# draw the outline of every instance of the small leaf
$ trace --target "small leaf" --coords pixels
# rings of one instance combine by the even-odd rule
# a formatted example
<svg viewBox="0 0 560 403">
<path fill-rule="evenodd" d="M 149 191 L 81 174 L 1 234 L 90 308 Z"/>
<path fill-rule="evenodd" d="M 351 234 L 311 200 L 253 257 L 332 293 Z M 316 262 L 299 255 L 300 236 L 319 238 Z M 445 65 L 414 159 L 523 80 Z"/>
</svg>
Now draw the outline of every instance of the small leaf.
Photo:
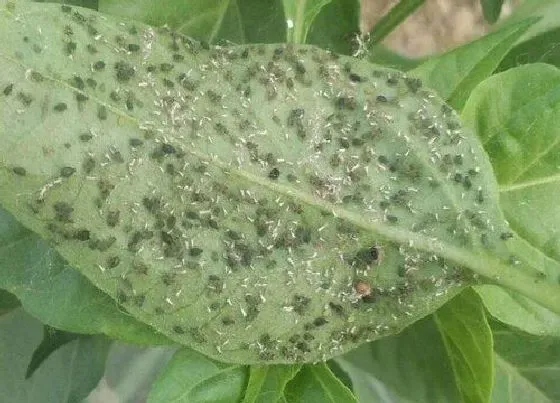
<svg viewBox="0 0 560 403">
<path fill-rule="evenodd" d="M 177 352 L 155 381 L 148 397 L 148 403 L 184 402 L 189 403 L 207 402 L 224 403 L 237 402 L 241 400 L 248 378 L 248 368 L 244 366 L 225 364 L 213 361 L 194 351 L 188 349 L 184 349 Z"/>
<path fill-rule="evenodd" d="M 18 297 L 26 311 L 55 328 L 78 333 L 93 334 L 102 333 L 110 337 L 134 343 L 163 344 L 171 342 L 147 326 L 139 322 L 122 312 L 112 299 L 95 287 L 82 275 L 68 266 L 58 253 L 49 247 L 47 243 L 23 227 L 10 215 L 0 208 L 0 287 L 5 288 Z"/>
<path fill-rule="evenodd" d="M 502 402 L 523 403 L 543 403 L 556 402 L 560 400 L 560 385 L 558 381 L 560 377 L 560 339 L 552 337 L 539 337 L 526 334 L 502 327 L 493 328 L 494 330 L 496 371 L 495 376 L 495 384 L 492 396 L 492 402 L 498 403 Z"/>
<path fill-rule="evenodd" d="M 534 64 L 512 69 L 494 76 L 481 83 L 473 92 L 464 109 L 463 116 L 467 124 L 471 125 L 480 137 L 492 161 L 500 186 L 500 203 L 513 230 L 525 242 L 512 242 L 512 249 L 517 256 L 527 259 L 534 268 L 536 282 L 557 284 L 560 277 L 560 238 L 558 234 L 560 223 L 560 213 L 557 197 L 560 191 L 560 120 L 560 71 L 551 65 Z M 534 319 L 540 317 L 543 321 L 542 328 L 558 328 L 558 315 L 541 309 L 526 311 L 527 304 L 522 298 L 512 296 L 521 301 L 521 305 L 491 311 L 499 319 L 530 332 L 537 331 L 540 326 L 535 327 Z M 516 311 L 526 313 L 520 316 L 512 315 Z"/>
<path fill-rule="evenodd" d="M 10 311 L 20 306 L 20 303 L 16 296 L 15 296 L 11 293 L 5 290 L 1 289 L 0 290 L 0 315 L 1 315 Z"/>
<path fill-rule="evenodd" d="M 35 348 L 41 341 L 43 325 L 19 308 L 7 314 L 0 316 L 0 379 L 0 401 L 14 403 L 43 402 L 71 403 L 80 402 L 88 396 L 92 389 L 96 386 L 103 375 L 105 361 L 110 343 L 105 337 L 88 337 L 75 340 L 63 346 L 51 354 L 35 372 L 30 379 L 25 379 L 26 369 Z"/>
<path fill-rule="evenodd" d="M 456 113 L 412 76 L 310 46 L 262 45 L 210 47 L 175 33 L 130 22 L 124 23 L 85 9 L 29 4 L 22 10 L 2 10 L 0 21 L 1 108 L 0 203 L 22 223 L 55 244 L 57 252 L 132 315 L 174 340 L 220 360 L 241 363 L 282 363 L 324 361 L 367 342 L 397 332 L 442 305 L 475 279 L 469 268 L 560 311 L 560 296 L 554 284 L 535 284 L 532 276 L 514 267 L 503 235 L 509 230 L 497 205 L 497 190 L 489 163 L 477 139 L 462 129 Z"/>
<path fill-rule="evenodd" d="M 295 0 L 282 0 L 287 24 L 287 42 L 292 43 L 305 43 L 309 29 L 316 17 L 324 6 L 329 4 L 332 0 L 305 0 L 301 1 Z"/>
<path fill-rule="evenodd" d="M 255 403 L 260 402 L 264 403 L 273 402 L 277 402 L 284 394 L 287 383 L 293 379 L 303 366 L 299 365 L 269 365 L 267 366 L 251 366 L 249 380 L 245 393 L 243 403 Z"/>
<path fill-rule="evenodd" d="M 99 0 L 99 11 L 109 14 L 129 18 L 156 26 L 167 26 L 179 32 L 210 43 L 215 43 L 221 40 L 225 40 L 240 44 L 245 43 L 272 43 L 285 41 L 287 29 L 282 0 L 188 0 L 159 0 L 155 2 L 151 0 Z"/>
<path fill-rule="evenodd" d="M 461 401 L 453 375 L 453 370 L 440 333 L 437 328 L 432 314 L 409 327 L 397 335 L 369 343 L 349 353 L 335 359 L 338 364 L 346 371 L 351 378 L 354 392 L 360 402 L 394 402 L 439 403 L 457 402 Z"/>
<path fill-rule="evenodd" d="M 33 353 L 25 375 L 26 379 L 30 378 L 35 371 L 52 353 L 64 345 L 76 339 L 80 336 L 79 334 L 61 331 L 48 326 L 44 326 L 43 331 L 43 339 L 40 344 Z"/>
<path fill-rule="evenodd" d="M 499 19 L 503 4 L 504 0 L 480 0 L 482 8 L 483 15 L 486 21 L 491 24 L 495 23 Z"/>
<path fill-rule="evenodd" d="M 454 49 L 438 57 L 431 58 L 413 70 L 412 74 L 421 77 L 428 86 L 434 89 L 454 107 L 458 110 L 462 108 L 470 94 L 477 85 L 492 74 L 503 58 L 517 41 L 537 19 L 529 19 L 510 25 L 470 43 Z"/>
<path fill-rule="evenodd" d="M 313 21 L 306 38 L 306 43 L 313 44 L 338 53 L 347 55 L 351 55 L 358 49 L 359 45 L 358 41 L 360 37 L 360 5 L 359 0 L 332 0 L 323 7 Z"/>
<path fill-rule="evenodd" d="M 471 289 L 467 289 L 437 311 L 434 316 L 436 322 L 452 364 L 455 380 L 461 396 L 461 400 L 467 402 L 489 402 L 492 391 L 494 367 L 492 358 L 493 348 L 492 332 L 486 318 L 484 307 L 478 295 Z"/>
<path fill-rule="evenodd" d="M 313 364 L 304 365 L 293 380 L 289 382 L 284 393 L 284 398 L 280 402 L 301 403 L 321 402 L 328 403 L 350 403 L 357 402 L 356 398 L 352 393 L 331 371 L 325 362 L 318 364 Z"/>
</svg>

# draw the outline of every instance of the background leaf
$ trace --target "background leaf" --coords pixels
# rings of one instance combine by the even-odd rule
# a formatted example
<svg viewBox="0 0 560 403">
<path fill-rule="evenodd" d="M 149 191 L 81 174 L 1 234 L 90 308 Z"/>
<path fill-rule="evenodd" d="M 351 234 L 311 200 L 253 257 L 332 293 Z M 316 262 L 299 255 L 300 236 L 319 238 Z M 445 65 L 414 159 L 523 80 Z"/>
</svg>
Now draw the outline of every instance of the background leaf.
<svg viewBox="0 0 560 403">
<path fill-rule="evenodd" d="M 489 402 L 492 392 L 494 371 L 492 333 L 486 318 L 484 307 L 475 291 L 469 288 L 439 309 L 434 315 L 435 319 L 448 353 L 462 401 L 469 402 Z"/>
<path fill-rule="evenodd" d="M 288 383 L 284 393 L 284 398 L 279 402 L 300 403 L 322 402 L 329 403 L 350 403 L 358 401 L 352 393 L 331 371 L 325 362 L 318 364 L 313 364 L 304 365 L 293 380 Z"/>
<path fill-rule="evenodd" d="M 439 56 L 430 58 L 410 72 L 412 75 L 420 77 L 425 82 L 427 86 L 433 88 L 457 110 L 461 109 L 472 91 L 477 85 L 492 74 L 503 58 L 528 28 L 538 20 L 530 19 L 503 28 L 465 45 L 456 48 Z"/>
<path fill-rule="evenodd" d="M 287 42 L 292 43 L 305 43 L 309 29 L 317 15 L 325 5 L 327 5 L 332 0 L 282 0 L 283 4 L 287 27 Z"/>
<path fill-rule="evenodd" d="M 10 311 L 20 306 L 20 303 L 16 296 L 3 289 L 0 289 L 0 315 L 1 315 Z"/>
<path fill-rule="evenodd" d="M 103 373 L 104 365 L 110 341 L 103 337 L 92 337 L 79 339 L 71 342 L 54 352 L 33 375 L 31 379 L 25 380 L 26 369 L 35 347 L 40 343 L 43 328 L 42 324 L 31 317 L 21 309 L 17 309 L 0 317 L 0 379 L 0 401 L 15 403 L 37 402 L 54 403 L 71 403 L 79 402 L 86 397 L 97 384 Z"/>
<path fill-rule="evenodd" d="M 182 349 L 176 353 L 155 381 L 148 398 L 148 403 L 159 403 L 174 402 L 197 403 L 201 402 L 224 403 L 237 402 L 241 400 L 248 381 L 248 367 L 244 366 L 225 364 L 214 361 L 194 351 L 187 349 Z"/>
<path fill-rule="evenodd" d="M 397 335 L 372 342 L 339 358 L 335 359 L 351 378 L 354 392 L 360 402 L 378 402 L 389 403 L 394 402 L 413 403 L 444 403 L 460 401 L 460 395 L 456 386 L 452 368 L 440 333 L 437 328 L 432 316 L 417 322 Z"/>
<path fill-rule="evenodd" d="M 560 145 L 558 141 L 560 137 L 560 71 L 553 66 L 541 64 L 534 64 L 512 69 L 494 76 L 481 83 L 473 92 L 463 111 L 463 117 L 466 123 L 472 126 L 480 137 L 491 159 L 500 187 L 500 203 L 511 228 L 527 242 L 513 241 L 512 248 L 516 256 L 523 256 L 530 260 L 540 273 L 536 280 L 557 283 L 560 278 L 560 232 L 560 209 L 555 196 L 560 193 Z M 498 318 L 527 331 L 540 331 L 546 328 L 558 329 L 559 316 L 547 311 L 531 309 L 532 305 L 523 304 L 523 298 L 513 297 L 521 301 L 523 305 L 511 306 L 512 312 L 527 312 L 523 316 L 501 314 L 509 307 L 492 311 Z M 543 320 L 542 326 L 531 325 L 538 316 Z M 496 305 L 489 302 L 489 307 Z"/>
<path fill-rule="evenodd" d="M 213 43 L 223 40 L 227 40 L 236 43 L 280 43 L 286 41 L 286 22 L 282 0 L 254 0 L 250 1 L 230 0 L 162 0 L 155 2 L 151 0 L 99 0 L 99 11 L 112 15 L 125 17 L 156 26 L 166 25 L 177 31 L 197 39 Z"/>
<path fill-rule="evenodd" d="M 524 34 L 501 62 L 498 71 L 504 71 L 510 68 L 525 64 L 539 62 L 553 64 L 560 68 L 560 19 L 557 18 L 560 12 L 560 3 L 554 0 L 523 1 L 519 6 L 515 8 L 511 16 L 504 21 L 502 25 L 506 25 L 514 23 L 529 16 L 536 16 L 542 18 L 539 22 L 535 24 Z"/>
<path fill-rule="evenodd" d="M 253 366 L 249 367 L 250 374 L 248 383 L 242 403 L 260 403 L 279 402 L 283 396 L 286 386 L 296 375 L 301 369 L 302 365 L 280 365 L 258 366 Z"/>
<path fill-rule="evenodd" d="M 560 386 L 558 382 L 560 375 L 560 339 L 556 337 L 539 337 L 512 330 L 497 324 L 493 326 L 496 370 L 495 383 L 492 398 L 493 402 L 498 403 L 506 401 L 514 403 L 528 403 L 555 402 L 560 400 Z"/>
<path fill-rule="evenodd" d="M 313 44 L 340 54 L 351 55 L 357 50 L 358 43 L 356 41 L 360 36 L 360 30 L 359 26 L 360 18 L 360 5 L 359 0 L 332 0 L 324 6 L 314 20 L 310 28 L 306 39 L 306 43 Z"/>
<path fill-rule="evenodd" d="M 483 15 L 486 21 L 491 24 L 495 23 L 499 19 L 501 12 L 503 4 L 503 0 L 480 0 L 482 8 Z"/>
<path fill-rule="evenodd" d="M 122 311 L 114 301 L 95 287 L 81 274 L 67 265 L 65 261 L 43 240 L 22 226 L 9 214 L 0 207 L 0 286 L 8 290 L 19 298 L 25 309 L 43 322 L 59 329 L 73 332 L 89 334 L 102 333 L 113 338 L 139 343 L 159 344 L 169 342 L 166 338 L 145 325 L 140 323 Z"/>
<path fill-rule="evenodd" d="M 28 379 L 51 354 L 62 346 L 69 343 L 74 340 L 78 339 L 80 335 L 75 333 L 71 333 L 57 330 L 48 326 L 43 326 L 43 338 L 40 344 L 34 351 L 27 369 L 25 377 Z"/>
</svg>

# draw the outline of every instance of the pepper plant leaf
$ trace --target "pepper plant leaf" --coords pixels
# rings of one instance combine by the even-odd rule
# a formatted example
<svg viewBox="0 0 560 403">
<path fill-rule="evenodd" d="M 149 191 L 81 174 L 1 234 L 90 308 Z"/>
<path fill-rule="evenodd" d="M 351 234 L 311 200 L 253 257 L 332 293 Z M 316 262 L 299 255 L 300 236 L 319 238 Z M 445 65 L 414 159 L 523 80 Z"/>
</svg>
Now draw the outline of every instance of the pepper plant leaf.
<svg viewBox="0 0 560 403">
<path fill-rule="evenodd" d="M 497 205 L 497 188 L 488 159 L 476 137 L 463 130 L 455 112 L 416 78 L 307 45 L 254 45 L 210 47 L 175 33 L 65 5 L 44 5 L 2 1 L 0 5 L 0 68 L 3 72 L 0 82 L 0 204 L 26 226 L 52 242 L 59 254 L 132 315 L 172 339 L 218 360 L 241 363 L 286 363 L 325 360 L 372 340 L 395 333 L 436 309 L 474 280 L 473 271 L 521 292 L 552 308 L 560 299 L 557 286 L 534 281 L 534 269 L 513 265 L 506 243 L 510 234 Z"/>
</svg>

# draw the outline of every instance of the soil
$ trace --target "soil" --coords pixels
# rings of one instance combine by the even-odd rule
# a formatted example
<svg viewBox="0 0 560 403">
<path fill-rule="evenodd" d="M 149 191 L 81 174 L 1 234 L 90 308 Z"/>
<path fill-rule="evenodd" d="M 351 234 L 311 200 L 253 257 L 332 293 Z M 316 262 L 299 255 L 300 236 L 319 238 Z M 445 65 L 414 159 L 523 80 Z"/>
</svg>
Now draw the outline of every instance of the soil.
<svg viewBox="0 0 560 403">
<path fill-rule="evenodd" d="M 418 57 L 440 52 L 472 40 L 485 34 L 491 27 L 484 21 L 480 5 L 480 0 L 426 0 L 425 4 L 421 7 L 385 39 L 383 43 L 396 52 L 411 57 Z M 379 19 L 396 4 L 398 0 L 361 0 L 362 8 L 362 31 L 367 32 L 375 23 Z M 509 1 L 505 0 L 502 10 L 501 19 L 510 14 L 513 7 L 519 1 Z"/>
</svg>

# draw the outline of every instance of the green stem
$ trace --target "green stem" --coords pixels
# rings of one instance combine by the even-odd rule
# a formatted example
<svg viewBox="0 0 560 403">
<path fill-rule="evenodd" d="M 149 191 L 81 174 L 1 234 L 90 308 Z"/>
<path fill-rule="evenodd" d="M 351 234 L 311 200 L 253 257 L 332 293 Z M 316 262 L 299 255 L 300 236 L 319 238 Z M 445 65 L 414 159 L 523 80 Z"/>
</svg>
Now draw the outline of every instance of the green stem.
<svg viewBox="0 0 560 403">
<path fill-rule="evenodd" d="M 377 22 L 370 32 L 370 40 L 369 45 L 370 47 L 380 42 L 386 37 L 400 24 L 419 7 L 424 4 L 425 0 L 401 0 L 398 4 L 393 7 L 388 13 Z"/>
</svg>

